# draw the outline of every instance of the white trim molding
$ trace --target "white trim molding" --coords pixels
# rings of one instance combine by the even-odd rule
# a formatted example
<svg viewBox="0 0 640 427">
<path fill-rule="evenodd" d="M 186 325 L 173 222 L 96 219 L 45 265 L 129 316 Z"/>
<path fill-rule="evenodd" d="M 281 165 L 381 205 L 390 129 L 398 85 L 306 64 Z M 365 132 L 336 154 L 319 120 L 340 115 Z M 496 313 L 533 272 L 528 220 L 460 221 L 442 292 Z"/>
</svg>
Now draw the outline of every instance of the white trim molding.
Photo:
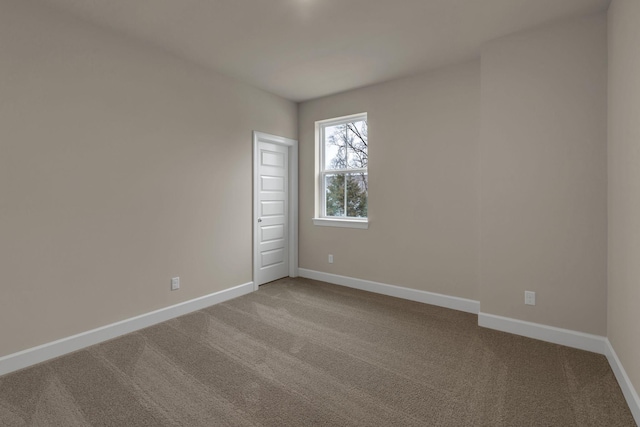
<svg viewBox="0 0 640 427">
<path fill-rule="evenodd" d="M 480 303 L 476 301 L 365 280 L 306 269 L 300 268 L 298 273 L 301 277 L 405 299 L 453 309 L 478 315 L 478 325 L 487 328 L 592 352 L 606 356 L 636 423 L 640 426 L 640 398 L 610 342 L 606 337 L 510 318 L 480 312 Z"/>
<path fill-rule="evenodd" d="M 334 217 L 326 215 L 326 177 L 332 175 L 341 175 L 346 177 L 349 174 L 367 174 L 368 169 L 366 164 L 357 166 L 346 164 L 343 168 L 335 169 L 327 168 L 326 159 L 326 138 L 325 129 L 329 127 L 344 125 L 351 123 L 360 122 L 367 123 L 368 112 L 362 112 L 357 114 L 316 121 L 315 124 L 315 171 L 316 183 L 314 192 L 315 202 L 313 223 L 317 226 L 322 226 L 346 228 L 368 229 L 368 223 L 367 218 L 363 218 L 343 216 Z M 345 207 L 346 205 L 346 192 L 345 194 Z M 360 138 L 364 143 L 364 138 Z"/>
<path fill-rule="evenodd" d="M 621 389 L 636 423 L 640 426 L 640 398 L 608 338 L 601 336 L 514 319 L 480 312 L 477 317 L 479 326 L 536 339 L 565 346 L 593 352 L 606 356 L 610 366 Z"/>
<path fill-rule="evenodd" d="M 288 197 L 289 213 L 289 227 L 288 231 L 289 241 L 289 277 L 298 277 L 298 212 L 299 208 L 298 197 L 299 175 L 298 171 L 299 165 L 299 146 L 298 141 L 292 139 L 257 131 L 253 131 L 253 236 L 253 274 L 254 290 L 258 290 L 260 284 L 256 280 L 257 272 L 259 268 L 258 263 L 258 248 L 256 226 L 258 219 L 260 215 L 258 211 L 259 207 L 258 194 L 259 182 L 258 172 L 259 142 L 265 142 L 275 144 L 287 147 L 289 152 L 289 174 L 288 178 L 289 186 Z"/>
<path fill-rule="evenodd" d="M 479 312 L 478 317 L 478 325 L 484 327 L 544 341 L 605 355 L 605 337 L 536 323 Z"/>
<path fill-rule="evenodd" d="M 356 219 L 334 218 L 313 218 L 313 223 L 317 226 L 336 227 L 345 228 L 368 229 L 369 223 L 367 219 L 361 220 Z"/>
<path fill-rule="evenodd" d="M 174 305 L 107 325 L 75 335 L 15 353 L 0 357 L 0 375 L 6 374 L 103 342 L 189 313 L 209 307 L 252 292 L 254 291 L 253 281 L 245 284 L 237 286 Z"/>
<path fill-rule="evenodd" d="M 616 353 L 608 338 L 607 337 L 605 345 L 605 355 L 607 358 L 617 380 L 636 423 L 636 424 L 640 425 L 640 398 Z"/>
<path fill-rule="evenodd" d="M 409 300 L 433 305 L 470 313 L 477 314 L 480 308 L 480 304 L 478 301 L 435 293 L 365 280 L 306 269 L 300 268 L 298 274 L 302 277 L 357 289 Z"/>
</svg>

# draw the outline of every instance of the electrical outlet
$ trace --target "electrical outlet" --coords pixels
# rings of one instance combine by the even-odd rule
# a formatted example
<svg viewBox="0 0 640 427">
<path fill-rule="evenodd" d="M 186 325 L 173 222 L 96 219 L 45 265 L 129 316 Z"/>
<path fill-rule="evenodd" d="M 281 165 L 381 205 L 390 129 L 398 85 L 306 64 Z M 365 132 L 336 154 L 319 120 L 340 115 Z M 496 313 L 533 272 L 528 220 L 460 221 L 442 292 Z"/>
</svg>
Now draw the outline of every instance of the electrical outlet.
<svg viewBox="0 0 640 427">
<path fill-rule="evenodd" d="M 175 277 L 171 279 L 171 289 L 172 291 L 180 289 L 180 279 L 179 277 Z"/>
<path fill-rule="evenodd" d="M 328 257 L 328 261 L 331 265 L 333 263 L 334 259 L 332 254 L 329 254 Z"/>
<path fill-rule="evenodd" d="M 525 291 L 525 304 L 535 306 L 536 304 L 536 300 L 535 302 L 536 297 L 536 293 L 532 291 Z"/>
</svg>

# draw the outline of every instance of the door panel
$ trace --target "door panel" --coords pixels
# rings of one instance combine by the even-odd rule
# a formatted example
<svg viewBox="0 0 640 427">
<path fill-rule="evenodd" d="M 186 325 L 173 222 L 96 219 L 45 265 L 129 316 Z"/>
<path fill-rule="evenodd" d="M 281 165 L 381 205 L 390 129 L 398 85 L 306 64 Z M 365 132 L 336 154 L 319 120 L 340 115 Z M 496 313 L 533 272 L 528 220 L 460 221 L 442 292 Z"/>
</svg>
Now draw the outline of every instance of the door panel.
<svg viewBox="0 0 640 427">
<path fill-rule="evenodd" d="M 261 191 L 265 192 L 266 191 L 270 191 L 283 192 L 285 189 L 285 183 L 284 177 L 273 176 L 263 175 L 261 178 Z M 264 165 L 261 166 L 264 168 Z"/>
<path fill-rule="evenodd" d="M 276 225 L 272 226 L 262 226 L 262 238 L 263 242 L 266 242 L 276 240 L 280 240 L 284 239 L 284 229 L 283 225 Z"/>
<path fill-rule="evenodd" d="M 277 215 L 283 215 L 285 211 L 284 208 L 284 201 L 261 201 L 260 205 L 261 207 L 260 212 L 260 216 L 263 217 Z"/>
<path fill-rule="evenodd" d="M 278 249 L 267 251 L 262 252 L 261 255 L 262 258 L 261 263 L 264 268 L 281 265 L 284 261 L 284 251 L 281 247 L 280 249 Z"/>
</svg>

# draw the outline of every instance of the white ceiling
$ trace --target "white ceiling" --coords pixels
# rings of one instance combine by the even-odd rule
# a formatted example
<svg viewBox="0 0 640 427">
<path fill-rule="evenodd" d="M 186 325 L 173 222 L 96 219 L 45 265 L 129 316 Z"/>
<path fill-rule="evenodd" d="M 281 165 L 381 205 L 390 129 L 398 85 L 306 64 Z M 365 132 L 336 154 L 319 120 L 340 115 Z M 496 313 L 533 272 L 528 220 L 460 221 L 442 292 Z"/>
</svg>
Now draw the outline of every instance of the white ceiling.
<svg viewBox="0 0 640 427">
<path fill-rule="evenodd" d="M 481 45 L 492 39 L 561 18 L 606 10 L 610 0 L 44 0 L 83 18 L 159 46 L 181 57 L 294 101 L 301 101 L 413 74 L 479 56 Z"/>
</svg>

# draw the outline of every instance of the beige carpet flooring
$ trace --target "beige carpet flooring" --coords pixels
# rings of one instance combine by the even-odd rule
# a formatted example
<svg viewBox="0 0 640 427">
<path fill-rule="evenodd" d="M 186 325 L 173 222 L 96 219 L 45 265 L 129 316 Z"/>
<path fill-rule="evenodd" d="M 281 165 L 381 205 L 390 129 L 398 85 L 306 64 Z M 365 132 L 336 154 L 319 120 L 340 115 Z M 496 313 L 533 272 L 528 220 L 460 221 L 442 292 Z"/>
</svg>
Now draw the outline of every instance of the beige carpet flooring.
<svg viewBox="0 0 640 427">
<path fill-rule="evenodd" d="M 471 426 L 635 426 L 634 421 L 604 356 L 477 327 L 477 316 L 304 279 L 284 279 L 261 287 L 259 291 L 0 378 L 0 426 Z"/>
</svg>

